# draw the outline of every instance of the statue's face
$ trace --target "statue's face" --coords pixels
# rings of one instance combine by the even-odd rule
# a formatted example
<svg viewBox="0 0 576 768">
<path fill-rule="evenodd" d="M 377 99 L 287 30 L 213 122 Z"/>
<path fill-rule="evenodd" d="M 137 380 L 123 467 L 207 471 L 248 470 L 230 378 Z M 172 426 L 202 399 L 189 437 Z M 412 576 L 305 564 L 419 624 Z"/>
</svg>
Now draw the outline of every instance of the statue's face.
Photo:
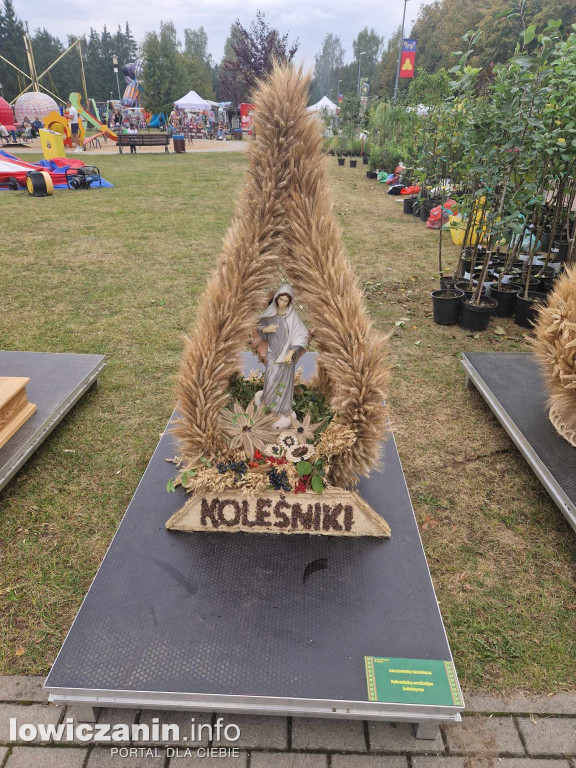
<svg viewBox="0 0 576 768">
<path fill-rule="evenodd" d="M 277 305 L 279 309 L 285 309 L 289 306 L 290 302 L 290 300 L 289 296 L 283 294 L 278 297 L 277 301 Z"/>
</svg>

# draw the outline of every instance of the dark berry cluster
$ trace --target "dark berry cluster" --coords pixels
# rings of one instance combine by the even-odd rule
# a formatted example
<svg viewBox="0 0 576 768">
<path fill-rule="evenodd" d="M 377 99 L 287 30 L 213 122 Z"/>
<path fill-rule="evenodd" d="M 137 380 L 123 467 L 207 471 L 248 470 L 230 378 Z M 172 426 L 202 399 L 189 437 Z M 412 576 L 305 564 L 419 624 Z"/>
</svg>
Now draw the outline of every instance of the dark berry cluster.
<svg viewBox="0 0 576 768">
<path fill-rule="evenodd" d="M 286 471 L 284 470 L 279 471 L 275 468 L 273 468 L 268 475 L 270 482 L 274 490 L 283 490 L 289 492 L 291 488 Z"/>
<path fill-rule="evenodd" d="M 240 461 L 238 462 L 231 462 L 227 463 L 223 462 L 219 462 L 216 466 L 220 474 L 225 474 L 228 470 L 237 474 L 244 475 L 248 471 L 248 467 L 245 461 Z"/>
</svg>

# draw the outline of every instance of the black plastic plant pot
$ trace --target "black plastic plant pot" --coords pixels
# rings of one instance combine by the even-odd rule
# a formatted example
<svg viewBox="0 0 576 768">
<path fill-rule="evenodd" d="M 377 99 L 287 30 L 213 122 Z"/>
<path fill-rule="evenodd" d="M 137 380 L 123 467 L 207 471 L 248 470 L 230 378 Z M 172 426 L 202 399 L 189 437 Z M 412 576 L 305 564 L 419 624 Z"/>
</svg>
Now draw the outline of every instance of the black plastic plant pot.
<svg viewBox="0 0 576 768">
<path fill-rule="evenodd" d="M 363 165 L 367 165 L 369 161 L 368 157 L 364 156 L 363 155 L 362 161 L 363 159 Z"/>
<path fill-rule="evenodd" d="M 449 291 L 445 290 L 436 290 L 431 293 L 433 306 L 433 318 L 435 323 L 441 325 L 453 325 L 457 324 L 460 312 L 461 299 L 465 296 L 463 291 L 453 289 Z"/>
<path fill-rule="evenodd" d="M 514 313 L 516 306 L 516 298 L 518 294 L 522 289 L 521 285 L 510 283 L 503 283 L 499 290 L 496 283 L 493 283 L 490 288 L 490 296 L 496 299 L 498 303 L 493 315 L 500 317 L 511 317 Z"/>
<path fill-rule="evenodd" d="M 468 272 L 469 274 L 471 267 L 471 259 L 469 258 L 463 258 L 462 261 L 462 268 L 464 272 Z"/>
<path fill-rule="evenodd" d="M 474 288 L 469 290 L 469 280 L 464 280 L 456 283 L 456 288 L 463 291 L 465 295 L 465 300 L 470 300 L 475 290 L 478 281 L 474 281 Z M 486 285 L 484 285 L 481 291 L 481 295 L 484 296 L 486 292 Z"/>
<path fill-rule="evenodd" d="M 553 291 L 555 287 L 557 279 L 552 277 L 545 277 L 540 280 L 540 286 L 538 291 L 543 293 L 547 295 Z"/>
<path fill-rule="evenodd" d="M 357 164 L 357 160 L 355 159 L 350 159 L 349 162 L 351 168 L 356 168 Z"/>
<path fill-rule="evenodd" d="M 414 217 L 418 217 L 419 219 L 420 213 L 420 208 L 421 204 L 420 200 L 414 198 L 413 203 L 413 210 L 412 210 Z"/>
<path fill-rule="evenodd" d="M 472 304 L 470 300 L 462 300 L 460 313 L 459 324 L 463 329 L 471 331 L 483 331 L 487 329 L 490 319 L 496 308 L 498 303 L 496 299 L 490 298 L 482 295 L 480 305 Z"/>
<path fill-rule="evenodd" d="M 448 286 L 452 289 L 456 288 L 456 284 L 459 280 L 460 279 L 456 279 L 452 276 L 453 275 L 449 276 L 444 275 L 443 280 L 446 286 Z"/>
<path fill-rule="evenodd" d="M 340 166 L 344 166 L 345 164 L 345 158 L 343 157 L 338 157 L 338 165 Z"/>
<path fill-rule="evenodd" d="M 541 280 L 534 277 L 530 279 L 528 287 L 529 292 L 534 291 L 539 293 L 541 285 Z M 516 278 L 512 281 L 521 285 L 523 289 L 525 286 L 525 281 Z"/>
<path fill-rule="evenodd" d="M 565 262 L 568 256 L 569 244 L 567 241 L 562 241 L 557 243 L 556 241 L 555 246 L 558 250 L 558 258 L 560 262 Z"/>
<path fill-rule="evenodd" d="M 430 215 L 430 212 L 433 207 L 429 201 L 421 201 L 420 212 L 420 220 L 426 223 Z"/>
<path fill-rule="evenodd" d="M 414 198 L 405 198 L 403 201 L 403 210 L 404 214 L 407 214 L 412 215 L 413 213 Z"/>
<path fill-rule="evenodd" d="M 524 292 L 523 290 L 517 295 L 516 314 L 515 321 L 517 325 L 527 328 L 532 328 L 536 320 L 538 305 L 546 300 L 546 294 L 541 292 L 531 291 L 528 292 L 528 298 L 524 298 Z"/>
</svg>

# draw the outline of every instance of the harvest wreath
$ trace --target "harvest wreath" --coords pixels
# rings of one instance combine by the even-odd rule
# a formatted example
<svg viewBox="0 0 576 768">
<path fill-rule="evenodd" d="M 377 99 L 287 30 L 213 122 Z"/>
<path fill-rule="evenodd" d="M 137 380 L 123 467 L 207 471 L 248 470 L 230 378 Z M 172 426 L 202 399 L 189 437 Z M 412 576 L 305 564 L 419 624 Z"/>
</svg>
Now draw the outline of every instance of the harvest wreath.
<svg viewBox="0 0 576 768">
<path fill-rule="evenodd" d="M 192 494 L 190 501 L 166 523 L 169 529 L 390 536 L 389 525 L 352 490 L 360 477 L 377 467 L 388 420 L 384 397 L 388 376 L 385 344 L 368 319 L 362 295 L 345 254 L 325 179 L 320 125 L 306 112 L 309 80 L 289 66 L 278 64 L 256 91 L 254 125 L 256 139 L 250 147 L 250 174 L 236 216 L 224 240 L 223 252 L 200 305 L 194 334 L 187 341 L 178 381 L 179 419 L 174 431 L 179 441 L 178 476 L 168 484 L 171 491 L 179 484 Z M 316 372 L 311 382 L 303 382 L 295 366 L 307 349 L 312 334 L 316 353 Z M 240 353 L 249 345 L 266 368 L 242 378 Z"/>
</svg>

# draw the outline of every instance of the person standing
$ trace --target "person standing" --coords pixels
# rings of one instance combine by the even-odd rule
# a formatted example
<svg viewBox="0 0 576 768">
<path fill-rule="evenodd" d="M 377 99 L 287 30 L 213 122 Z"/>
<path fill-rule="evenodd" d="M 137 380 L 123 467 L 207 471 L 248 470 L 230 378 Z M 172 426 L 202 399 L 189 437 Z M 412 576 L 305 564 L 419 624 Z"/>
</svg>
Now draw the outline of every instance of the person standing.
<svg viewBox="0 0 576 768">
<path fill-rule="evenodd" d="M 76 146 L 75 152 L 82 152 L 83 150 L 80 142 L 79 125 L 79 118 L 78 111 L 72 104 L 70 100 L 67 101 L 69 119 L 71 128 L 71 140 Z"/>
</svg>

